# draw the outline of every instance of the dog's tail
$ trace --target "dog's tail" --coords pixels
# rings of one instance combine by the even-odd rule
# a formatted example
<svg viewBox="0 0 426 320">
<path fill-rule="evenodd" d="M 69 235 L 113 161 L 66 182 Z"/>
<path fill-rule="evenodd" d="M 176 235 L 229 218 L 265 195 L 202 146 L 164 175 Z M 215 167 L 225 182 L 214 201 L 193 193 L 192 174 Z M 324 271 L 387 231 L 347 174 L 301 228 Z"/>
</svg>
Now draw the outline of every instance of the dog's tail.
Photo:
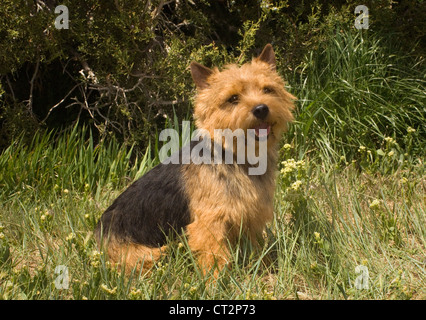
<svg viewBox="0 0 426 320">
<path fill-rule="evenodd" d="M 157 247 L 153 248 L 140 244 L 126 241 L 119 239 L 113 235 L 110 234 L 107 236 L 102 237 L 98 232 L 95 232 L 95 237 L 97 241 L 99 250 L 107 253 L 108 259 L 111 263 L 117 265 L 120 270 L 124 269 L 125 273 L 128 274 L 134 272 L 143 274 L 148 272 L 153 266 L 156 261 L 166 252 L 167 246 Z"/>
<path fill-rule="evenodd" d="M 155 248 L 148 247 L 140 244 L 134 243 L 129 243 L 117 241 L 112 241 L 110 240 L 107 244 L 107 251 L 109 260 L 119 265 L 120 268 L 125 268 L 126 273 L 129 273 L 133 271 L 145 273 L 151 269 L 155 261 L 156 261 L 164 254 L 166 250 L 166 246 Z"/>
</svg>

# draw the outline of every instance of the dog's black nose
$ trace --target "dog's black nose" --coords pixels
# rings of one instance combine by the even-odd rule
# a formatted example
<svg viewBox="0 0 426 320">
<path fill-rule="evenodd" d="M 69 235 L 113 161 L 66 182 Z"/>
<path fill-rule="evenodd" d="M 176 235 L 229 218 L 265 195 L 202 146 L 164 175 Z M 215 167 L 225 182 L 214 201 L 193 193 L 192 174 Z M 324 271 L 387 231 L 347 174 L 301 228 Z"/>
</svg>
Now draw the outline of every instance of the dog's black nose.
<svg viewBox="0 0 426 320">
<path fill-rule="evenodd" d="M 265 120 L 269 112 L 269 110 L 268 106 L 264 104 L 261 104 L 253 108 L 252 112 L 255 117 L 261 120 Z"/>
</svg>

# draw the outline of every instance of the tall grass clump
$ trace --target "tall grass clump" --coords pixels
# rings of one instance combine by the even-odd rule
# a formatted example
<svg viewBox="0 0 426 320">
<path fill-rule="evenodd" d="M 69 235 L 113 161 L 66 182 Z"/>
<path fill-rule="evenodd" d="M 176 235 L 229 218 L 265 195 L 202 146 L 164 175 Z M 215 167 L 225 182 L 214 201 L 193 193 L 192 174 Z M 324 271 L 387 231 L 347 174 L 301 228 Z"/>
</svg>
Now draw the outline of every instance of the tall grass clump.
<svg viewBox="0 0 426 320">
<path fill-rule="evenodd" d="M 120 188 L 126 185 L 130 179 L 141 176 L 151 165 L 150 148 L 148 148 L 144 155 L 138 157 L 134 151 L 134 146 L 129 147 L 120 144 L 113 139 L 96 143 L 92 133 L 86 127 L 81 128 L 77 126 L 64 132 L 56 137 L 54 131 L 38 132 L 29 144 L 24 143 L 22 137 L 18 139 L 0 154 L 0 187 L 2 191 L 2 196 L 5 197 L 28 190 L 32 192 L 47 194 L 65 190 L 94 191 L 104 187 L 115 188 Z"/>
<path fill-rule="evenodd" d="M 361 31 L 343 30 L 338 28 L 319 49 L 308 54 L 300 67 L 296 71 L 291 82 L 299 101 L 297 119 L 297 124 L 293 127 L 296 140 L 295 144 L 299 145 L 301 154 L 317 151 L 316 155 L 327 163 L 332 159 L 335 164 L 343 155 L 348 161 L 359 158 L 358 148 L 362 146 L 375 150 L 383 148 L 383 138 L 390 137 L 403 147 L 409 143 L 414 155 L 423 156 L 426 145 L 425 139 L 426 103 L 425 87 L 426 83 L 424 61 L 415 61 L 406 55 L 396 52 L 376 34 Z M 409 142 L 406 138 L 407 131 L 414 130 Z"/>
</svg>

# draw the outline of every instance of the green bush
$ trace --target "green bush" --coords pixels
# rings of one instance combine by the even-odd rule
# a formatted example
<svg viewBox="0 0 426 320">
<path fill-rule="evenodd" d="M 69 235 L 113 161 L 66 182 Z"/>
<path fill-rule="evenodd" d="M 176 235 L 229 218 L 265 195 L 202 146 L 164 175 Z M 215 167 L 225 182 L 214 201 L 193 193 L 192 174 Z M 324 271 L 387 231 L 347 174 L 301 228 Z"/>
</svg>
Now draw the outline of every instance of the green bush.
<svg viewBox="0 0 426 320">
<path fill-rule="evenodd" d="M 22 1 L 4 0 L 0 9 L 0 148 L 6 148 L 12 140 L 24 132 L 28 142 L 39 127 L 55 128 L 73 125 L 76 121 L 93 127 L 96 137 L 113 136 L 130 145 L 136 141 L 138 147 L 145 148 L 157 128 L 163 128 L 166 121 L 173 116 L 173 109 L 180 120 L 189 116 L 194 89 L 188 69 L 191 60 L 196 60 L 209 66 L 233 62 L 245 63 L 268 42 L 272 42 L 277 53 L 279 71 L 295 86 L 294 73 L 302 71 L 300 77 L 310 70 L 309 57 L 324 48 L 324 44 L 333 40 L 336 28 L 353 29 L 354 9 L 358 3 L 353 0 L 332 2 L 318 0 L 313 2 L 271 1 L 162 1 L 119 0 L 115 1 L 85 0 L 43 1 Z M 411 48 L 407 54 L 421 56 L 424 52 L 424 20 L 422 14 L 424 6 L 420 0 L 395 3 L 389 0 L 363 2 L 370 8 L 370 29 L 364 34 L 377 34 L 388 41 L 376 43 L 378 48 L 385 46 L 393 50 L 398 46 L 403 50 Z M 54 23 L 58 15 L 54 11 L 59 3 L 69 8 L 69 29 L 56 29 Z M 421 70 L 423 65 L 416 65 Z"/>
</svg>

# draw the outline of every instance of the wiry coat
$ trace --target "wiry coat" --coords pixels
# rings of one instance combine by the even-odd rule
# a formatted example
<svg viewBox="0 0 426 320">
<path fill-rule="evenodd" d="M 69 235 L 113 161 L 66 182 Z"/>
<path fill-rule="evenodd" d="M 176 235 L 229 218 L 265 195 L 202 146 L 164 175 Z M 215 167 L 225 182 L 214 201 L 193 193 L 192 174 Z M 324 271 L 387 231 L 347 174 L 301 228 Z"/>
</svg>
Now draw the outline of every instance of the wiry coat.
<svg viewBox="0 0 426 320">
<path fill-rule="evenodd" d="M 292 121 L 293 96 L 284 89 L 284 83 L 275 70 L 275 58 L 272 47 L 268 44 L 259 57 L 239 68 L 233 65 L 228 67 L 223 71 L 209 69 L 196 63 L 191 63 L 191 72 L 198 89 L 194 113 L 197 127 L 204 129 L 214 138 L 214 129 L 244 129 L 268 128 L 267 145 L 267 169 L 263 175 L 250 175 L 248 171 L 250 165 L 246 163 L 197 164 L 180 160 L 178 164 L 159 164 L 123 192 L 105 212 L 98 223 L 95 234 L 101 247 L 106 248 L 110 259 L 115 262 L 126 265 L 127 270 L 142 266 L 149 268 L 162 253 L 169 235 L 185 232 L 191 249 L 198 255 L 199 262 L 203 270 L 207 271 L 216 265 L 220 268 L 229 260 L 229 243 L 234 243 L 241 230 L 252 242 L 261 233 L 267 222 L 273 218 L 273 201 L 275 186 L 275 177 L 277 158 L 277 145 L 282 132 L 286 130 L 288 122 Z M 211 142 L 226 148 L 225 140 Z M 264 109 L 261 117 L 255 109 L 260 106 Z M 197 142 L 192 142 L 187 148 L 193 149 Z M 182 152 L 177 155 L 182 160 Z"/>
</svg>

